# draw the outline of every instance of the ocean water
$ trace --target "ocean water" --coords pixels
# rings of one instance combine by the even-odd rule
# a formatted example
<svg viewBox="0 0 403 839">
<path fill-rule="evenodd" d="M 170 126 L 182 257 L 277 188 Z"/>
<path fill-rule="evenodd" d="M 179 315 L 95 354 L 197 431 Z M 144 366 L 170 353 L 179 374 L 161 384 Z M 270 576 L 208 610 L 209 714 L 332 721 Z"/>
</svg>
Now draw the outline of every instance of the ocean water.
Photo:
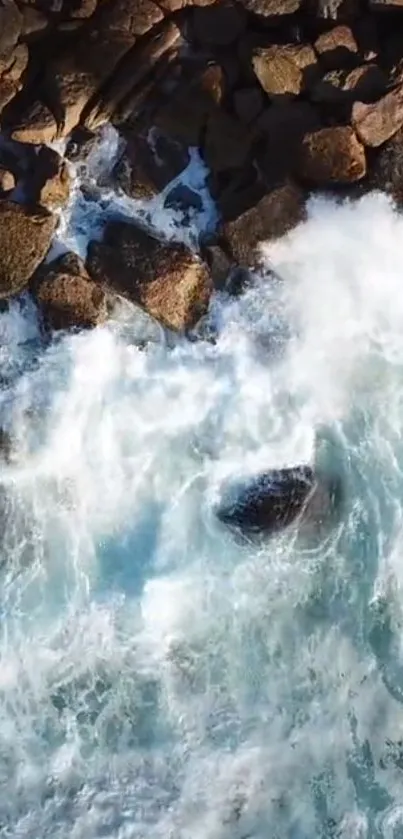
<svg viewBox="0 0 403 839">
<path fill-rule="evenodd" d="M 216 295 L 198 341 L 185 341 L 165 334 L 135 308 L 123 305 L 113 321 L 89 333 L 60 335 L 44 344 L 33 305 L 23 298 L 0 316 L 1 358 L 0 422 L 16 440 L 14 458 L 1 466 L 0 697 L 0 836 L 6 839 L 310 839 L 401 839 L 403 835 L 403 442 L 403 221 L 385 196 L 372 194 L 355 203 L 338 203 L 322 196 L 309 204 L 309 220 L 277 244 L 263 247 L 264 267 L 241 298 Z M 264 469 L 317 459 L 341 471 L 347 496 L 342 518 L 331 532 L 314 534 L 307 544 L 291 530 L 271 540 L 241 541 L 216 521 L 213 511 L 229 480 Z M 186 220 L 164 210 L 161 198 L 148 207 L 128 201 L 96 182 L 112 157 L 115 136 L 110 131 L 88 169 L 76 174 L 91 181 L 92 196 L 82 199 L 77 183 L 54 250 L 69 246 L 83 253 L 88 236 L 99 233 L 106 218 L 122 213 L 140 217 L 162 232 L 195 245 L 198 231 L 214 225 L 214 211 L 202 189 L 206 174 L 195 153 L 185 177 L 204 195 L 203 209 Z"/>
</svg>

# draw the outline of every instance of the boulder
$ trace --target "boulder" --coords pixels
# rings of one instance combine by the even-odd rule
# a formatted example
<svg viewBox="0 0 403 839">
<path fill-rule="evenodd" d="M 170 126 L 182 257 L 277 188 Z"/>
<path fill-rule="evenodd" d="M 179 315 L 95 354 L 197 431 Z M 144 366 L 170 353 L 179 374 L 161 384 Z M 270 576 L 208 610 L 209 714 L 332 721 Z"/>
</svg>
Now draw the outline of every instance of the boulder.
<svg viewBox="0 0 403 839">
<path fill-rule="evenodd" d="M 352 104 L 357 100 L 367 103 L 374 102 L 385 93 L 387 81 L 385 75 L 377 65 L 371 64 L 366 64 L 357 67 L 350 71 L 344 70 L 335 70 L 327 72 L 314 86 L 311 92 L 312 100 L 318 103 L 333 106 L 339 105 L 344 106 L 346 114 L 350 113 Z"/>
<path fill-rule="evenodd" d="M 119 295 L 142 307 L 149 314 L 169 329 L 180 331 L 192 328 L 206 312 L 211 294 L 211 279 L 206 265 L 186 247 L 181 244 L 164 243 L 134 225 L 124 222 L 112 222 L 107 225 L 103 242 L 91 242 L 89 246 L 87 265 L 90 275 L 111 293 Z"/>
<path fill-rule="evenodd" d="M 380 147 L 371 168 L 369 181 L 371 187 L 386 192 L 391 195 L 400 209 L 403 208 L 403 127 L 398 130 L 395 135 Z"/>
<path fill-rule="evenodd" d="M 18 44 L 8 57 L 0 60 L 0 114 L 9 103 L 22 88 L 22 78 L 28 63 L 28 50 L 26 44 Z"/>
<path fill-rule="evenodd" d="M 55 330 L 77 328 L 81 329 L 92 328 L 105 321 L 108 313 L 107 296 L 104 289 L 97 283 L 89 277 L 81 260 L 74 254 L 67 254 L 39 270 L 31 285 L 31 292 L 40 311 L 47 328 Z"/>
<path fill-rule="evenodd" d="M 57 138 L 58 129 L 55 117 L 44 103 L 39 100 L 35 100 L 26 109 L 18 121 L 13 123 L 10 129 L 12 139 L 18 142 L 37 145 L 53 142 Z"/>
<path fill-rule="evenodd" d="M 26 288 L 31 277 L 43 260 L 49 248 L 56 225 L 56 218 L 40 207 L 26 208 L 10 201 L 2 200 L 0 204 L 0 298 L 8 297 L 19 293 Z"/>
<path fill-rule="evenodd" d="M 183 81 L 162 106 L 153 115 L 154 124 L 165 134 L 174 138 L 186 145 L 193 146 L 199 145 L 210 114 L 214 112 L 224 96 L 224 77 L 220 65 L 213 64 L 200 70 L 188 81 Z"/>
<path fill-rule="evenodd" d="M 240 88 L 233 93 L 233 104 L 235 113 L 241 122 L 248 124 L 252 122 L 263 110 L 265 102 L 264 95 L 260 88 L 253 86 Z"/>
<path fill-rule="evenodd" d="M 330 477 L 319 477 L 309 465 L 300 465 L 295 467 L 270 470 L 240 484 L 230 487 L 216 511 L 217 518 L 224 524 L 245 534 L 262 533 L 269 535 L 274 534 L 295 523 L 312 525 L 319 529 L 326 521 L 330 524 L 340 510 L 343 500 L 343 492 L 340 479 Z"/>
<path fill-rule="evenodd" d="M 65 206 L 68 201 L 70 193 L 71 180 L 66 161 L 53 149 L 43 146 L 39 150 L 31 182 L 29 186 L 32 191 L 32 197 L 36 202 L 49 210 L 53 210 Z"/>
<path fill-rule="evenodd" d="M 0 70 L 3 59 L 7 59 L 14 50 L 20 38 L 22 26 L 22 15 L 16 3 L 12 0 L 6 0 L 8 1 L 0 6 Z"/>
<path fill-rule="evenodd" d="M 260 136 L 257 158 L 259 168 L 267 184 L 272 185 L 281 184 L 285 178 L 294 175 L 303 137 L 309 132 L 314 131 L 322 127 L 321 119 L 317 111 L 309 102 L 297 102 L 277 104 L 266 109 L 259 118 L 255 126 Z"/>
<path fill-rule="evenodd" d="M 320 35 L 315 42 L 314 46 L 322 64 L 327 70 L 349 67 L 357 63 L 358 47 L 352 31 L 348 26 L 340 25 Z"/>
<path fill-rule="evenodd" d="M 68 10 L 69 16 L 74 19 L 82 19 L 91 17 L 94 13 L 98 5 L 98 0 L 70 0 L 70 7 Z"/>
<path fill-rule="evenodd" d="M 366 146 L 377 147 L 381 145 L 393 136 L 403 125 L 403 86 L 391 91 L 374 103 L 355 102 L 352 109 L 352 124 L 359 138 Z"/>
<path fill-rule="evenodd" d="M 271 98 L 276 98 L 280 96 L 298 96 L 302 91 L 304 84 L 303 73 L 294 58 L 294 53 L 290 51 L 289 47 L 280 45 L 267 48 L 257 48 L 254 52 L 252 59 L 253 70 L 263 89 Z"/>
<path fill-rule="evenodd" d="M 38 9 L 31 6 L 24 6 L 21 10 L 22 16 L 21 39 L 28 42 L 32 42 L 42 35 L 49 25 L 49 21 L 46 15 Z"/>
<path fill-rule="evenodd" d="M 185 169 L 190 160 L 188 149 L 176 141 L 154 131 L 151 143 L 149 138 L 132 133 L 127 135 L 127 144 L 112 173 L 113 179 L 122 189 L 129 196 L 136 199 L 150 199 L 160 192 L 176 177 Z"/>
<path fill-rule="evenodd" d="M 12 172 L 0 166 L 0 192 L 8 192 L 15 188 L 15 178 Z"/>
<path fill-rule="evenodd" d="M 196 7 L 193 11 L 191 21 L 191 30 L 193 38 L 200 44 L 213 47 L 216 46 L 227 46 L 239 38 L 246 26 L 246 16 L 240 3 L 235 3 L 230 0 L 222 0 L 222 2 L 218 2 L 211 6 L 201 7 Z"/>
<path fill-rule="evenodd" d="M 282 186 L 272 189 L 265 195 L 252 207 L 233 220 L 227 222 L 223 225 L 222 236 L 228 250 L 236 261 L 241 264 L 252 265 L 259 261 L 258 250 L 260 244 L 280 238 L 292 229 L 305 218 L 305 199 L 302 191 L 291 182 L 286 182 Z"/>
<path fill-rule="evenodd" d="M 250 154 L 252 139 L 251 134 L 241 122 L 223 110 L 217 108 L 212 111 L 207 121 L 206 131 L 204 140 L 203 155 L 212 172 L 220 172 L 226 170 L 240 168 L 246 163 Z"/>
<path fill-rule="evenodd" d="M 298 11 L 302 4 L 302 0 L 240 0 L 247 11 L 263 17 L 276 18 L 291 15 Z"/>
<path fill-rule="evenodd" d="M 352 128 L 348 126 L 336 126 L 319 130 L 306 135 L 302 145 L 299 171 L 301 178 L 309 182 L 320 185 L 352 183 L 361 179 L 366 175 L 366 163 L 365 148 L 359 141 Z"/>
</svg>

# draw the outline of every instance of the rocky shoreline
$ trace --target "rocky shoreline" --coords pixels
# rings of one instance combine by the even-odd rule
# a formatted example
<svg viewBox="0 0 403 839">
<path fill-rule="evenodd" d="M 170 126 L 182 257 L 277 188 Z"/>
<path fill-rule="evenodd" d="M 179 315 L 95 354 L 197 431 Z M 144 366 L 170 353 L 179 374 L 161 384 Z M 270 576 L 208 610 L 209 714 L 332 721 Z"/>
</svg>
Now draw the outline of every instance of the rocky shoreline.
<svg viewBox="0 0 403 839">
<path fill-rule="evenodd" d="M 107 318 L 117 294 L 137 303 L 166 327 L 180 331 L 191 329 L 205 312 L 214 286 L 220 286 L 231 267 L 256 264 L 259 243 L 280 237 L 304 218 L 307 197 L 318 190 L 353 198 L 374 187 L 388 192 L 399 207 L 403 202 L 403 3 L 399 0 L 229 0 L 193 3 L 177 0 L 0 0 L 0 296 L 5 300 L 29 289 L 50 329 L 93 326 Z M 210 172 L 208 185 L 221 217 L 216 236 L 200 242 L 200 258 L 183 245 L 161 242 L 134 225 L 118 221 L 107 223 L 103 241 L 89 243 L 86 265 L 71 253 L 44 265 L 58 222 L 58 211 L 68 202 L 70 190 L 69 160 L 85 159 L 97 139 L 97 131 L 110 121 L 122 137 L 122 150 L 112 172 L 112 186 L 134 199 L 148 199 L 158 194 L 189 164 L 189 147 L 197 147 Z M 172 199 L 182 207 L 197 201 L 197 194 L 184 191 Z M 65 158 L 50 146 L 63 142 Z"/>
</svg>

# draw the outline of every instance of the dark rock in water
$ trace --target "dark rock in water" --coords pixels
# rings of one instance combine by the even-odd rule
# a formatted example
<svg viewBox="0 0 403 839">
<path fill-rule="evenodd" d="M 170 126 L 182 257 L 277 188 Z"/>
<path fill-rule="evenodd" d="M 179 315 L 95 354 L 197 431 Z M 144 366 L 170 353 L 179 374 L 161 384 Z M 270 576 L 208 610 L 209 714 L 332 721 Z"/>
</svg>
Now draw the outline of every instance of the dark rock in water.
<svg viewBox="0 0 403 839">
<path fill-rule="evenodd" d="M 300 517 L 301 522 L 310 522 L 319 526 L 332 512 L 340 507 L 342 496 L 340 478 L 320 479 L 309 465 L 300 465 L 295 467 L 271 470 L 253 478 L 240 488 L 235 499 L 222 502 L 216 512 L 218 518 L 222 523 L 246 533 L 260 532 L 268 534 L 277 532 L 290 525 Z M 234 494 L 234 486 L 230 492 Z"/>
</svg>

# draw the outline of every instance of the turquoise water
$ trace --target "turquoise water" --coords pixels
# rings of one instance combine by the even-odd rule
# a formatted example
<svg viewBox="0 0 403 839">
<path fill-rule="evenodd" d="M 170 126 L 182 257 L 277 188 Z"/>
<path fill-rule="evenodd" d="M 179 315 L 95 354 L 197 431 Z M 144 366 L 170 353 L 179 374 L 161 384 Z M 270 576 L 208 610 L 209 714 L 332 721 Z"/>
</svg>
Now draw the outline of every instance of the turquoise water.
<svg viewBox="0 0 403 839">
<path fill-rule="evenodd" d="M 217 295 L 209 312 L 217 341 L 175 342 L 131 308 L 124 308 L 114 322 L 87 334 L 59 337 L 45 347 L 38 335 L 35 312 L 24 301 L 0 316 L 3 387 L 0 396 L 0 416 L 17 440 L 14 461 L 2 467 L 0 627 L 0 836 L 68 839 L 268 839 L 403 837 L 402 467 L 403 331 L 402 258 L 403 223 L 384 197 L 372 195 L 355 205 L 337 205 L 324 199 L 311 204 L 309 221 L 266 253 L 284 281 L 257 274 L 252 288 L 236 301 Z M 344 475 L 347 505 L 340 525 L 303 543 L 292 531 L 259 543 L 241 542 L 216 522 L 213 510 L 229 479 L 272 467 L 325 458 Z"/>
</svg>

